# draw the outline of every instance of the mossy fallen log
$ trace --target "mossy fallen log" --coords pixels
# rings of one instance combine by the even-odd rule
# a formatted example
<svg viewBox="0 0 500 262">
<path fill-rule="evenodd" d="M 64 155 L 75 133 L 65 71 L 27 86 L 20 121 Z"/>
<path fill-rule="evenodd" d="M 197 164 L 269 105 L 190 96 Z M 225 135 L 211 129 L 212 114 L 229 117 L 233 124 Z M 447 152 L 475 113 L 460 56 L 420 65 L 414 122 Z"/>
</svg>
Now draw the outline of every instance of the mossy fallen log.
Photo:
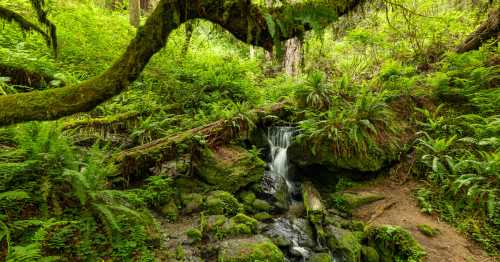
<svg viewBox="0 0 500 262">
<path fill-rule="evenodd" d="M 126 177 L 139 176 L 147 175 L 153 167 L 158 167 L 165 162 L 174 159 L 181 154 L 186 153 L 199 143 L 202 142 L 210 147 L 216 147 L 236 138 L 244 137 L 248 136 L 252 125 L 243 119 L 249 119 L 255 123 L 259 122 L 269 115 L 276 115 L 282 112 L 285 108 L 286 102 L 282 102 L 266 107 L 252 110 L 245 114 L 245 117 L 240 116 L 236 116 L 230 119 L 219 120 L 203 126 L 184 131 L 174 135 L 156 140 L 148 144 L 145 144 L 119 153 L 115 158 L 116 163 L 120 174 Z"/>
<path fill-rule="evenodd" d="M 60 81 L 59 86 L 63 86 L 64 82 L 55 78 L 46 73 L 42 72 L 38 72 L 17 66 L 0 63 L 0 77 L 8 77 L 9 79 L 8 83 L 12 85 L 19 85 L 28 87 L 32 89 L 39 90 L 43 89 L 50 85 L 51 82 L 55 80 Z M 18 91 L 23 91 L 22 89 Z M 31 91 L 30 89 L 26 91 Z"/>
</svg>

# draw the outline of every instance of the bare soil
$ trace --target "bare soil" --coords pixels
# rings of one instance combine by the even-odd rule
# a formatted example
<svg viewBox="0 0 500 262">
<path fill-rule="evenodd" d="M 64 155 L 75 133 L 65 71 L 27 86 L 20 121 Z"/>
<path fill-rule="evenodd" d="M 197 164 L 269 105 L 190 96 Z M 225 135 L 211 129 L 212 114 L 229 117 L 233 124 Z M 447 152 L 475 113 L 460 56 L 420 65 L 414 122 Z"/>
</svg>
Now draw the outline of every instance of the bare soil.
<svg viewBox="0 0 500 262">
<path fill-rule="evenodd" d="M 466 239 L 466 237 L 448 224 L 439 220 L 439 217 L 422 214 L 412 193 L 419 185 L 417 181 L 408 180 L 402 183 L 388 177 L 384 177 L 371 182 L 359 188 L 348 191 L 353 192 L 366 192 L 384 195 L 385 199 L 360 207 L 353 212 L 354 218 L 365 221 L 374 225 L 396 225 L 408 230 L 421 245 L 427 253 L 425 261 L 438 262 L 495 261 L 495 259 L 489 256 L 471 240 Z M 419 231 L 417 227 L 420 224 L 424 224 L 437 229 L 441 232 L 433 237 L 426 236 Z"/>
</svg>

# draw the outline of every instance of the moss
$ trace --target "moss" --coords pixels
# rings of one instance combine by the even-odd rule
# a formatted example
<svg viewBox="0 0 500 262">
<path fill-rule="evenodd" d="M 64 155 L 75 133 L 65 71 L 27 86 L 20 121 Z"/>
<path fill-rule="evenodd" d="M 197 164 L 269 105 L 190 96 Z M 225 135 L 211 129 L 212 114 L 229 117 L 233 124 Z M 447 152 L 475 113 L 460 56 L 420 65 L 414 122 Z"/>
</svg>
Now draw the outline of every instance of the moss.
<svg viewBox="0 0 500 262">
<path fill-rule="evenodd" d="M 254 218 L 260 221 L 267 221 L 271 219 L 272 219 L 272 217 L 269 213 L 265 212 L 261 212 L 256 214 L 255 213 Z"/>
<path fill-rule="evenodd" d="M 170 201 L 170 202 L 162 207 L 161 210 L 160 209 L 162 215 L 166 217 L 169 221 L 176 221 L 178 217 L 178 209 L 175 203 L 175 201 Z"/>
<path fill-rule="evenodd" d="M 195 241 L 200 241 L 202 238 L 202 233 L 199 229 L 195 228 L 190 228 L 186 233 L 187 236 L 191 239 Z"/>
<path fill-rule="evenodd" d="M 425 254 L 424 250 L 422 248 L 414 239 L 409 232 L 399 227 L 393 226 L 382 226 L 380 227 L 372 227 L 367 229 L 365 233 L 367 239 L 368 245 L 376 249 L 381 258 L 382 261 L 421 261 Z"/>
<path fill-rule="evenodd" d="M 362 261 L 369 262 L 378 262 L 380 261 L 380 257 L 376 249 L 372 247 L 366 246 L 362 246 L 361 252 L 362 256 Z"/>
<path fill-rule="evenodd" d="M 327 243 L 328 247 L 332 250 L 338 250 L 344 255 L 345 261 L 350 262 L 356 262 L 360 260 L 361 254 L 361 241 L 363 237 L 363 232 L 353 232 L 336 227 L 332 226 L 328 226 L 326 229 L 326 235 Z"/>
<path fill-rule="evenodd" d="M 256 198 L 255 194 L 253 192 L 249 191 L 243 191 L 239 196 L 243 204 L 249 205 L 253 205 L 252 204 Z"/>
<path fill-rule="evenodd" d="M 253 203 L 252 204 L 253 208 L 257 211 L 267 212 L 271 210 L 272 207 L 271 206 L 268 202 L 260 199 L 255 199 Z"/>
<path fill-rule="evenodd" d="M 330 195 L 330 205 L 344 212 L 350 213 L 352 210 L 361 206 L 369 204 L 376 201 L 384 199 L 384 196 L 382 195 L 370 193 L 335 193 Z"/>
<path fill-rule="evenodd" d="M 308 261 L 311 262 L 329 262 L 333 261 L 333 257 L 328 253 L 315 253 L 310 257 Z"/>
<path fill-rule="evenodd" d="M 205 181 L 217 189 L 223 190 L 231 192 L 235 192 L 241 188 L 253 183 L 260 181 L 264 173 L 265 162 L 253 154 L 240 147 L 234 146 L 223 146 L 214 151 L 206 147 L 202 152 L 201 160 L 196 162 L 194 166 L 197 174 Z"/>
<path fill-rule="evenodd" d="M 242 239 L 233 239 L 222 242 L 218 258 L 218 262 L 246 262 L 255 261 L 278 262 L 282 262 L 286 260 L 281 250 L 268 239 L 261 236 L 255 236 L 257 237 Z"/>
<path fill-rule="evenodd" d="M 234 215 L 242 211 L 242 206 L 234 196 L 228 192 L 222 191 L 213 191 L 207 196 L 205 204 L 205 208 L 208 214 L 213 215 L 223 215 L 221 214 L 230 215 Z"/>
<path fill-rule="evenodd" d="M 222 238 L 227 236 L 248 235 L 257 233 L 258 221 L 255 219 L 240 213 L 228 220 L 222 227 L 222 231 L 219 232 L 219 237 Z"/>
<path fill-rule="evenodd" d="M 430 237 L 433 237 L 439 234 L 440 233 L 439 229 L 431 227 L 431 226 L 423 224 L 418 224 L 420 225 L 417 225 L 418 230 L 423 234 Z"/>
<path fill-rule="evenodd" d="M 184 207 L 183 209 L 184 213 L 188 213 L 186 214 L 192 213 L 198 211 L 200 211 L 203 205 L 203 195 L 196 193 L 192 193 L 190 194 L 182 194 L 181 196 L 181 200 Z"/>
</svg>

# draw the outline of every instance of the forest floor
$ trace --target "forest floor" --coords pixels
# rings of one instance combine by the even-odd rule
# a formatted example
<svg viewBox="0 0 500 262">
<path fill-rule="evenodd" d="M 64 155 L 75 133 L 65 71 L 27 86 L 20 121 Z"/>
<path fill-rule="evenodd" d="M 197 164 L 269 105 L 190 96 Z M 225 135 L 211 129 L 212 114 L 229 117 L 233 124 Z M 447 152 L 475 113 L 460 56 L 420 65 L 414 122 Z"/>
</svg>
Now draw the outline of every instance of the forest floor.
<svg viewBox="0 0 500 262">
<path fill-rule="evenodd" d="M 435 215 L 426 215 L 421 212 L 413 195 L 413 191 L 419 186 L 419 183 L 410 179 L 396 179 L 388 176 L 377 179 L 362 186 L 348 191 L 359 193 L 371 193 L 383 195 L 384 199 L 361 207 L 353 211 L 353 218 L 361 220 L 374 225 L 394 225 L 407 229 L 422 246 L 425 250 L 427 254 L 425 261 L 436 262 L 461 262 L 470 261 L 479 262 L 494 261 L 494 258 L 489 257 L 480 247 L 471 240 L 466 239 L 464 235 L 459 233 L 453 227 L 442 221 Z M 439 234 L 433 237 L 426 236 L 419 231 L 417 226 L 417 225 L 424 224 L 439 230 Z"/>
</svg>

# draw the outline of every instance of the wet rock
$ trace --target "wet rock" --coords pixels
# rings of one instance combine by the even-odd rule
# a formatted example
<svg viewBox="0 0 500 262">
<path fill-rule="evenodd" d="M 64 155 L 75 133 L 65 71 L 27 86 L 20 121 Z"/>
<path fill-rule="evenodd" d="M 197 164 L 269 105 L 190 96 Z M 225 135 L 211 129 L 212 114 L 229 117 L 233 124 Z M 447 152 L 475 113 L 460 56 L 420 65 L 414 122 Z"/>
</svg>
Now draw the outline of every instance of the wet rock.
<svg viewBox="0 0 500 262">
<path fill-rule="evenodd" d="M 300 218 L 285 218 L 284 217 L 275 219 L 272 223 L 267 226 L 263 234 L 269 237 L 277 245 L 288 250 L 293 255 L 298 257 L 307 258 L 311 254 L 311 250 L 315 247 L 314 232 L 312 227 L 308 220 Z"/>
<path fill-rule="evenodd" d="M 288 210 L 290 201 L 290 196 L 288 188 L 286 179 L 282 176 L 278 176 L 266 171 L 262 179 L 261 186 L 261 192 L 260 196 L 267 201 L 272 204 L 276 212 L 284 211 Z"/>
<path fill-rule="evenodd" d="M 203 180 L 214 188 L 234 193 L 240 189 L 252 183 L 260 181 L 264 173 L 265 162 L 257 156 L 238 146 L 223 146 L 214 150 L 207 148 L 203 150 L 199 161 L 194 162 L 195 173 L 203 179 Z"/>
<path fill-rule="evenodd" d="M 230 262 L 253 261 L 282 262 L 285 260 L 282 251 L 267 238 L 260 235 L 257 235 L 252 237 L 226 240 L 221 243 L 219 252 L 218 261 Z"/>
</svg>

